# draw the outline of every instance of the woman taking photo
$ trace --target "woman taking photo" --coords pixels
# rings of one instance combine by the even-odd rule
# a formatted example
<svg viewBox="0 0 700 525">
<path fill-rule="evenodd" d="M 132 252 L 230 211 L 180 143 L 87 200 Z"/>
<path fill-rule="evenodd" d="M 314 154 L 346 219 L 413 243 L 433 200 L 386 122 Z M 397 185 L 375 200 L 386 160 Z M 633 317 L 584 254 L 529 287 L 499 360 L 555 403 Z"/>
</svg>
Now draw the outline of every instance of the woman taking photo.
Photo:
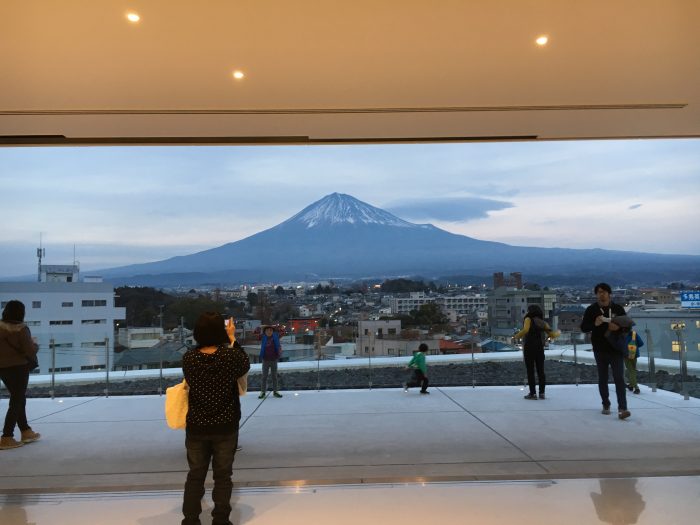
<svg viewBox="0 0 700 525">
<path fill-rule="evenodd" d="M 237 380 L 248 372 L 250 366 L 247 353 L 232 347 L 222 316 L 213 312 L 205 312 L 197 319 L 193 334 L 197 347 L 187 352 L 183 357 L 183 374 L 189 388 L 189 405 L 186 420 L 186 449 L 189 468 L 184 493 L 182 525 L 199 525 L 204 485 L 210 461 L 212 465 L 214 485 L 212 496 L 214 507 L 212 513 L 212 525 L 230 525 L 229 517 L 231 510 L 230 500 L 232 491 L 232 466 L 237 445 L 239 422 L 241 414 Z"/>
<path fill-rule="evenodd" d="M 37 366 L 37 345 L 33 342 L 30 331 L 24 322 L 25 306 L 21 301 L 11 300 L 5 306 L 0 323 L 0 378 L 10 394 L 9 404 L 5 419 L 2 436 L 0 440 L 0 450 L 16 448 L 39 439 L 40 435 L 32 430 L 28 424 L 26 414 L 26 392 L 28 384 L 30 370 Z M 21 434 L 20 442 L 14 439 L 14 431 L 15 425 L 19 427 Z"/>
</svg>

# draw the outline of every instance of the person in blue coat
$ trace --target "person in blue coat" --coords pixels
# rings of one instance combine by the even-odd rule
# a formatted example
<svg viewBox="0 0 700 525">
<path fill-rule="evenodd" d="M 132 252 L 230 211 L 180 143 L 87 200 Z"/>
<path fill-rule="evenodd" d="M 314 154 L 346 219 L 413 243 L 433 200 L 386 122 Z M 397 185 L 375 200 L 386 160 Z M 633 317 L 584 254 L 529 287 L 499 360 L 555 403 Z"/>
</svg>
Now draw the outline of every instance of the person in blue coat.
<svg viewBox="0 0 700 525">
<path fill-rule="evenodd" d="M 260 358 L 262 365 L 261 392 L 259 396 L 260 399 L 265 398 L 267 391 L 267 378 L 270 373 L 272 377 L 273 397 L 280 398 L 283 396 L 278 391 L 277 364 L 281 357 L 282 351 L 278 332 L 271 326 L 264 326 L 261 342 Z"/>
</svg>

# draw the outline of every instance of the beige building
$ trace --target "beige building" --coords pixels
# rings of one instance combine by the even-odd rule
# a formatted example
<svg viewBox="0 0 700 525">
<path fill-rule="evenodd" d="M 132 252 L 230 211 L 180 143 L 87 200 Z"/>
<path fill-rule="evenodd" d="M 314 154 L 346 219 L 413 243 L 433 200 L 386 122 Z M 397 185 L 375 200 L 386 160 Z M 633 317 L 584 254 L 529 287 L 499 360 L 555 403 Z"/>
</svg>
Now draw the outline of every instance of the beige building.
<svg viewBox="0 0 700 525">
<path fill-rule="evenodd" d="M 358 335 L 355 354 L 360 357 L 378 357 L 411 356 L 421 343 L 426 343 L 429 349 L 428 354 L 440 354 L 439 339 L 405 339 L 401 337 L 401 320 L 384 320 L 374 321 L 370 320 L 358 322 Z"/>
</svg>

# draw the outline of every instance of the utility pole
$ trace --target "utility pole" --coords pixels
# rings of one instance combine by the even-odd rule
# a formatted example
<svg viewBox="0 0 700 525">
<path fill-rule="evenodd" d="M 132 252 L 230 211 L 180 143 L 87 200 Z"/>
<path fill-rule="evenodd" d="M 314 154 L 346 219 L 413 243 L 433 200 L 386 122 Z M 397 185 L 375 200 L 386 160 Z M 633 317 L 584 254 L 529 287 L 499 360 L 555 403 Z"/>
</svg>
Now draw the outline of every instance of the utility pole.
<svg viewBox="0 0 700 525">
<path fill-rule="evenodd" d="M 42 234 L 40 231 L 40 242 L 38 250 L 37 248 L 38 266 L 38 282 L 41 282 L 41 266 L 42 258 L 45 257 L 45 250 L 42 246 Z"/>
</svg>

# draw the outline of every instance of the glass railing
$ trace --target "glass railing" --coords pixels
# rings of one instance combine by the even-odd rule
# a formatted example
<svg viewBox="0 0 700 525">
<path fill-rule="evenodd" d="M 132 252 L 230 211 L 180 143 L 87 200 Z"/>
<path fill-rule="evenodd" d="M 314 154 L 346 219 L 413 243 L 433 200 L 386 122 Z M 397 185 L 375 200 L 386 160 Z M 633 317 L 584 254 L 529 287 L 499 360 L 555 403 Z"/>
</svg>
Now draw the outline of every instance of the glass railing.
<svg viewBox="0 0 700 525">
<path fill-rule="evenodd" d="M 108 339 L 104 345 L 76 348 L 69 348 L 54 344 L 41 346 L 39 355 L 40 367 L 30 378 L 29 397 L 109 396 L 143 394 L 163 394 L 168 387 L 182 380 L 181 363 L 173 360 L 172 354 L 168 355 L 169 361 L 156 357 L 145 363 L 130 365 L 120 358 L 119 370 L 114 367 L 116 354 L 110 351 Z M 290 344 L 284 350 L 284 361 L 279 364 L 279 389 L 284 390 L 304 390 L 398 388 L 411 379 L 412 372 L 406 368 L 411 356 L 377 356 L 359 357 L 343 354 L 338 348 Z M 700 397 L 700 359 L 696 341 L 685 341 L 683 329 L 653 332 L 642 328 L 638 334 L 646 341 L 637 361 L 638 384 L 677 392 L 686 397 Z M 426 356 L 431 386 L 466 386 L 473 387 L 502 385 L 527 386 L 527 380 L 521 351 Z M 583 342 L 583 334 L 563 334 L 561 339 L 547 347 L 545 369 L 548 384 L 597 384 L 597 372 L 591 346 Z M 245 346 L 252 364 L 249 376 L 249 391 L 259 391 L 261 376 L 257 344 Z"/>
</svg>

